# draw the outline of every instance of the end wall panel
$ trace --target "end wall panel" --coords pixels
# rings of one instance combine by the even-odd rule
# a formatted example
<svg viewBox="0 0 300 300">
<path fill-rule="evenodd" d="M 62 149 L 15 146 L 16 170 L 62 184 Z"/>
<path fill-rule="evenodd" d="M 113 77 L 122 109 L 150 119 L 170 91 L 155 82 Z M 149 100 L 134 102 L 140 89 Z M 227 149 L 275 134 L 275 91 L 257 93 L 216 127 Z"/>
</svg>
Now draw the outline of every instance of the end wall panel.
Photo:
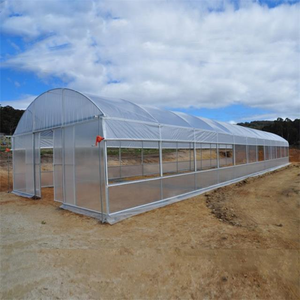
<svg viewBox="0 0 300 300">
<path fill-rule="evenodd" d="M 34 196 L 34 159 L 33 144 L 34 146 L 33 140 L 34 134 L 27 134 L 29 135 L 18 136 L 14 137 L 13 161 L 14 161 L 13 169 L 14 183 L 14 191 L 17 192 L 26 194 L 29 196 Z"/>
</svg>

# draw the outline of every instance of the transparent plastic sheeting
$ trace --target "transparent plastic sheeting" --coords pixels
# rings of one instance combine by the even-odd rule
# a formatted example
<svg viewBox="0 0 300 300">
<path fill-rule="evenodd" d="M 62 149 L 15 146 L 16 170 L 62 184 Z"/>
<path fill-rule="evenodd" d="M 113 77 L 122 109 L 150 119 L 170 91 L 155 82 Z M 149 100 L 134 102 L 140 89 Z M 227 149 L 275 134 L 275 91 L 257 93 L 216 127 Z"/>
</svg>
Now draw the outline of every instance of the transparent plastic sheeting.
<svg viewBox="0 0 300 300">
<path fill-rule="evenodd" d="M 105 199 L 104 177 L 104 163 L 100 164 L 100 159 L 104 160 L 104 144 L 95 146 L 95 137 L 102 131 L 101 124 L 98 119 L 63 128 L 53 129 L 51 136 L 53 147 L 53 171 L 46 171 L 49 167 L 46 162 L 41 163 L 41 156 L 40 152 L 41 144 L 41 136 L 45 137 L 44 133 L 38 133 L 26 135 L 15 136 L 13 149 L 14 165 L 14 192 L 30 196 L 41 196 L 41 187 L 45 187 L 54 186 L 54 199 L 65 204 L 81 207 L 99 212 L 107 205 L 105 204 L 101 205 L 101 197 Z M 35 155 L 33 152 L 33 147 L 35 147 Z M 35 158 L 35 164 L 32 163 Z"/>
<path fill-rule="evenodd" d="M 187 174 L 182 174 L 163 178 L 153 179 L 141 182 L 133 182 L 109 187 L 110 211 L 112 213 L 122 210 L 129 209 L 138 206 L 177 196 L 210 186 L 214 185 L 219 183 L 218 175 L 220 170 L 210 170 L 197 173 Z M 230 174 L 234 168 L 228 168 L 221 170 L 223 173 Z M 233 175 L 227 180 L 231 180 L 236 177 Z M 247 169 L 244 165 L 245 171 Z"/>
<path fill-rule="evenodd" d="M 63 202 L 64 200 L 64 195 L 63 188 L 64 184 L 63 171 L 63 144 L 62 129 L 55 129 L 53 133 L 53 158 L 54 186 L 54 200 L 59 202 Z"/>
<path fill-rule="evenodd" d="M 41 196 L 40 183 L 40 161 L 39 146 L 34 146 L 39 144 L 40 137 L 39 133 L 34 135 L 31 134 L 27 135 L 18 136 L 13 138 L 13 176 L 14 192 L 28 197 L 37 196 Z"/>
<path fill-rule="evenodd" d="M 34 141 L 33 150 L 34 148 L 34 159 L 33 157 L 34 164 L 33 168 L 34 168 L 33 180 L 34 188 L 34 196 L 39 197 L 41 197 L 41 171 L 40 173 L 41 167 L 41 162 L 40 145 L 41 135 L 40 133 L 36 133 L 33 137 Z"/>
<path fill-rule="evenodd" d="M 52 149 L 53 147 L 53 130 L 46 130 L 48 131 L 43 131 L 39 134 L 41 134 L 40 139 L 40 148 L 43 149 Z"/>
<path fill-rule="evenodd" d="M 270 133 L 206 119 L 181 113 L 150 107 L 138 105 L 126 100 L 116 99 L 108 99 L 92 95 L 87 95 L 68 89 L 54 89 L 42 94 L 32 102 L 23 115 L 16 130 L 15 135 L 51 129 L 96 118 L 103 117 L 104 127 L 103 134 L 106 139 L 146 140 L 182 141 L 258 145 L 283 146 L 288 146 L 287 141 L 277 135 Z"/>
<path fill-rule="evenodd" d="M 76 206 L 96 211 L 101 213 L 101 202 L 100 157 L 99 146 L 95 146 L 95 138 L 99 133 L 99 121 L 95 121 L 79 124 L 61 129 L 54 130 L 54 178 L 55 200 L 62 202 L 67 205 Z"/>
<path fill-rule="evenodd" d="M 288 164 L 288 142 L 279 136 L 269 133 L 188 115 L 183 113 L 173 112 L 151 107 L 142 106 L 123 100 L 102 98 L 84 94 L 68 89 L 55 89 L 42 94 L 33 101 L 22 116 L 13 138 L 14 192 L 27 196 L 41 196 L 41 187 L 54 185 L 54 200 L 62 202 L 64 208 L 101 215 L 112 223 L 125 217 L 182 199 L 196 193 L 238 180 L 242 178 Z M 41 159 L 41 149 L 53 149 L 53 169 L 47 169 Z M 96 146 L 95 141 L 97 134 L 102 136 L 106 139 Z"/>
<path fill-rule="evenodd" d="M 99 131 L 98 122 L 91 122 L 83 124 L 79 124 L 75 126 L 75 167 L 76 189 L 76 206 L 82 207 L 96 211 L 101 212 L 101 202 L 100 165 L 100 157 L 99 146 L 95 146 L 95 136 L 97 136 Z"/>
<path fill-rule="evenodd" d="M 102 114 L 97 106 L 87 98 L 78 92 L 68 89 L 54 89 L 42 94 L 33 101 L 26 110 L 22 117 L 14 134 L 15 135 L 28 132 L 39 131 L 56 128 L 65 125 L 79 122 L 90 119 Z"/>
<path fill-rule="evenodd" d="M 251 164 L 225 168 L 223 169 L 214 169 L 191 174 L 182 174 L 177 177 L 152 179 L 145 182 L 133 182 L 129 184 L 109 187 L 110 203 L 110 209 L 111 213 L 107 216 L 107 221 L 112 224 L 134 215 L 142 213 L 160 207 L 183 200 L 202 193 L 212 189 L 236 182 L 248 177 L 255 176 L 286 166 L 288 163 L 288 158 L 282 158 L 277 160 L 273 160 Z"/>
</svg>

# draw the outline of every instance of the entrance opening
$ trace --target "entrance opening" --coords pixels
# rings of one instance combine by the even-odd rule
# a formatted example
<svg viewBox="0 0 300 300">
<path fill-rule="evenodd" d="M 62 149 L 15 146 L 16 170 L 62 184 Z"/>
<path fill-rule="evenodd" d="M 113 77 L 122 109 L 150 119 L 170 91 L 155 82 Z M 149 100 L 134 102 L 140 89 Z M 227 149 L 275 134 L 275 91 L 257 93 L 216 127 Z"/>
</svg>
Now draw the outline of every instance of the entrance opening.
<svg viewBox="0 0 300 300">
<path fill-rule="evenodd" d="M 53 189 L 54 185 L 53 180 L 53 168 L 54 170 L 53 163 L 53 131 L 51 130 L 47 130 L 49 131 L 45 131 L 41 132 L 40 139 L 40 171 L 41 185 L 42 191 L 41 189 L 42 198 L 45 194 L 51 193 L 53 199 Z"/>
</svg>

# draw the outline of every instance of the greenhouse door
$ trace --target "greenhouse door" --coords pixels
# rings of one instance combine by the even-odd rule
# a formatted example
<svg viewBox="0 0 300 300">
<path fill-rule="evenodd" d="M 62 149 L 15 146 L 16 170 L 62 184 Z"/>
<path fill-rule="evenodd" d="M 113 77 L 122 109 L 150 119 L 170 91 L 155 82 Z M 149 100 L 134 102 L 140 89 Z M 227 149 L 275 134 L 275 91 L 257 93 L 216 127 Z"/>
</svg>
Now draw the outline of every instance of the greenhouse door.
<svg viewBox="0 0 300 300">
<path fill-rule="evenodd" d="M 21 195 L 27 197 L 41 197 L 40 178 L 40 136 L 39 132 L 34 134 L 28 134 L 20 136 L 13 137 L 13 193 Z"/>
<path fill-rule="evenodd" d="M 76 190 L 76 206 L 96 212 L 102 213 L 101 192 L 101 188 L 100 183 L 101 179 L 100 172 L 100 152 L 99 154 L 100 144 L 96 147 L 95 140 L 98 134 L 99 136 L 99 122 L 97 120 L 75 125 L 75 158 Z"/>
<path fill-rule="evenodd" d="M 102 193 L 101 185 L 104 178 L 102 165 L 100 163 L 100 145 L 95 146 L 95 140 L 99 132 L 99 121 L 97 120 L 65 127 L 61 129 L 54 129 L 53 134 L 53 140 L 54 192 L 54 200 L 62 202 L 64 206 L 74 206 L 102 214 L 103 209 L 102 200 Z"/>
<path fill-rule="evenodd" d="M 41 163 L 40 146 L 41 134 L 39 133 L 34 133 L 33 136 L 34 141 L 33 145 L 34 151 L 34 185 L 35 197 L 41 198 Z"/>
<path fill-rule="evenodd" d="M 75 180 L 74 157 L 74 128 L 75 127 L 71 126 L 66 128 L 61 129 L 61 128 L 53 130 L 53 170 L 54 174 L 53 178 L 54 190 L 54 200 L 59 202 L 66 203 L 72 205 L 76 205 L 75 194 Z"/>
</svg>

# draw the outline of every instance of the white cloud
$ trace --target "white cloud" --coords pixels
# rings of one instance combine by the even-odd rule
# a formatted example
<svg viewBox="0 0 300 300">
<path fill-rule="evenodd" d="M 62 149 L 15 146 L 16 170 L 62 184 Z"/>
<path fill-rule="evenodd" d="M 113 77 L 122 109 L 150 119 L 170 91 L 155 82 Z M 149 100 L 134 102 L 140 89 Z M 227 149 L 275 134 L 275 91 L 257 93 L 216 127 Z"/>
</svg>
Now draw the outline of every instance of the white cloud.
<svg viewBox="0 0 300 300">
<path fill-rule="evenodd" d="M 24 95 L 19 99 L 7 101 L 1 101 L 0 104 L 2 107 L 7 106 L 11 106 L 15 108 L 16 109 L 21 109 L 25 110 L 29 105 L 37 96 L 33 95 Z"/>
<path fill-rule="evenodd" d="M 26 51 L 9 58 L 3 65 L 34 72 L 42 77 L 56 76 L 68 81 L 68 86 L 75 89 L 105 96 L 121 97 L 140 103 L 150 103 L 157 106 L 208 108 L 224 107 L 233 104 L 242 104 L 272 111 L 276 115 L 286 115 L 294 118 L 299 112 L 299 5 L 282 5 L 272 9 L 247 1 L 241 1 L 239 10 L 228 1 L 73 1 L 44 0 L 39 2 L 31 0 L 23 1 L 11 0 L 5 2 L 1 15 L 4 32 L 20 35 L 33 44 Z"/>
</svg>

